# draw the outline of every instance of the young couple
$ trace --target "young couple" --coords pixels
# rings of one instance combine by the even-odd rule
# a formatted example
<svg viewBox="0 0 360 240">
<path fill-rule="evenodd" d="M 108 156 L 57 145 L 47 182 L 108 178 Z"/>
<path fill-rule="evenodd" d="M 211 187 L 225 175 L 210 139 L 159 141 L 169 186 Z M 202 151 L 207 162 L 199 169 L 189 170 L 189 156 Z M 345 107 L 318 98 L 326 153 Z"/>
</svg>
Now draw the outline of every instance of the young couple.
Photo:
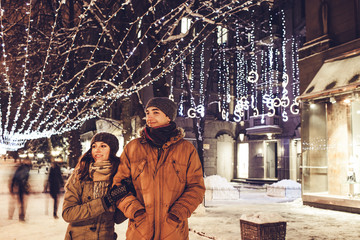
<svg viewBox="0 0 360 240">
<path fill-rule="evenodd" d="M 158 97 L 150 99 L 145 108 L 146 118 L 146 125 L 141 131 L 141 136 L 126 145 L 120 157 L 115 156 L 119 148 L 118 139 L 114 135 L 107 133 L 98 133 L 92 138 L 91 147 L 80 159 L 72 175 L 66 183 L 62 217 L 69 223 L 65 239 L 89 239 L 112 240 L 117 238 L 113 224 L 122 222 L 128 218 L 128 228 L 126 234 L 126 240 L 176 240 L 189 239 L 188 219 L 192 213 L 202 201 L 205 190 L 202 168 L 196 149 L 191 143 L 185 140 L 183 130 L 176 127 L 174 120 L 176 116 L 177 106 L 171 99 Z"/>
</svg>

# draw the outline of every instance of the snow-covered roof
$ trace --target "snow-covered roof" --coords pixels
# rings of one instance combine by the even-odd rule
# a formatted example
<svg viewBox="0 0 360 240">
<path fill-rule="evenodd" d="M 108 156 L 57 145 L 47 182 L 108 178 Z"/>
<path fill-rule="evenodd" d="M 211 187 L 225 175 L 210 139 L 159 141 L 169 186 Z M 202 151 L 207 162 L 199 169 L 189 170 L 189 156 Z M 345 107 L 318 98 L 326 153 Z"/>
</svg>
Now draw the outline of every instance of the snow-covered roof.
<svg viewBox="0 0 360 240">
<path fill-rule="evenodd" d="M 355 88 L 360 85 L 360 54 L 355 56 L 341 59 L 337 60 L 325 61 L 325 62 L 315 76 L 304 92 L 300 97 L 302 99 L 310 99 L 315 97 L 324 96 L 328 96 L 331 94 L 347 91 Z"/>
</svg>

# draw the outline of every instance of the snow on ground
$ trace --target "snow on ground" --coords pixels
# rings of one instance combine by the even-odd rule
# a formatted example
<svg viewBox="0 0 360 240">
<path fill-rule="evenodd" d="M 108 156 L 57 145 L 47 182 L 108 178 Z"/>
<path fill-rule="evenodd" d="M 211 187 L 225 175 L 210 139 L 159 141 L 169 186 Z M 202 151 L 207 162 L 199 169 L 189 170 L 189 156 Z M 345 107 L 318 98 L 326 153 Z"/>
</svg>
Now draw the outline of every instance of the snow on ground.
<svg viewBox="0 0 360 240">
<path fill-rule="evenodd" d="M 360 233 L 357 228 L 360 224 L 360 215 L 329 210 L 320 209 L 302 205 L 301 199 L 277 198 L 267 196 L 265 188 L 257 188 L 247 185 L 237 186 L 240 191 L 240 199 L 236 200 L 215 200 L 207 199 L 206 206 L 200 205 L 194 214 L 189 218 L 190 236 L 190 240 L 206 240 L 210 239 L 223 240 L 231 240 L 240 239 L 240 220 L 241 216 L 245 215 L 249 216 L 256 215 L 260 217 L 264 215 L 272 216 L 279 215 L 287 222 L 286 240 L 335 240 L 360 239 Z M 25 222 L 19 222 L 16 210 L 14 219 L 8 220 L 8 207 L 10 196 L 5 189 L 5 179 L 1 179 L 0 190 L 0 224 L 0 240 L 26 240 L 30 239 L 43 240 L 63 240 L 67 225 L 62 218 L 57 219 L 53 219 L 52 214 L 52 199 L 47 194 L 39 192 L 28 196 L 28 204 Z M 32 172 L 32 178 L 33 190 L 37 189 L 41 190 L 43 182 L 46 177 Z M 119 240 L 124 240 L 127 222 L 116 226 L 116 230 Z M 0 178 L 7 174 L 0 169 Z M 59 213 L 60 213 L 62 204 L 62 195 L 61 197 Z"/>
<path fill-rule="evenodd" d="M 301 189 L 301 184 L 296 182 L 292 180 L 287 179 L 283 179 L 283 180 L 277 182 L 270 185 L 270 186 L 277 187 L 292 188 L 296 189 L 297 188 Z"/>
</svg>

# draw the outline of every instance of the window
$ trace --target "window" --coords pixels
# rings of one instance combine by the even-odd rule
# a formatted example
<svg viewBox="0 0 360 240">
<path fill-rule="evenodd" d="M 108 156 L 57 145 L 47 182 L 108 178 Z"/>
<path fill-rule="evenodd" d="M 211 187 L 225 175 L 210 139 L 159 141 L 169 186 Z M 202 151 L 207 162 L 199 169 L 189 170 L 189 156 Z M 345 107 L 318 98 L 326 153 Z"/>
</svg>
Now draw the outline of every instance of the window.
<svg viewBox="0 0 360 240">
<path fill-rule="evenodd" d="M 185 17 L 181 19 L 181 33 L 185 34 L 186 33 L 188 32 L 191 26 L 191 19 L 186 17 Z"/>
</svg>

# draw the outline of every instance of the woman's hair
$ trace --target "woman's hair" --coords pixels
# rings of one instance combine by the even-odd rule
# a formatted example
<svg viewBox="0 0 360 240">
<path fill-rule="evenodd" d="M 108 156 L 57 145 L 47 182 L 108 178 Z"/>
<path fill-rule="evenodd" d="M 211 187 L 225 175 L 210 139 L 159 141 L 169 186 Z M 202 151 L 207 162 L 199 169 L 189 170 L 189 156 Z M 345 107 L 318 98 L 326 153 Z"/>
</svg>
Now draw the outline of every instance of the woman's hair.
<svg viewBox="0 0 360 240">
<path fill-rule="evenodd" d="M 85 180 L 89 179 L 89 167 L 91 163 L 95 162 L 95 161 L 92 156 L 91 149 L 91 147 L 89 150 L 80 157 L 78 163 L 76 167 L 78 172 L 79 180 Z M 111 185 L 112 183 L 113 178 L 117 171 L 120 162 L 120 158 L 116 156 L 111 152 L 110 151 L 109 160 L 112 165 L 111 175 L 110 177 L 110 181 Z"/>
</svg>

